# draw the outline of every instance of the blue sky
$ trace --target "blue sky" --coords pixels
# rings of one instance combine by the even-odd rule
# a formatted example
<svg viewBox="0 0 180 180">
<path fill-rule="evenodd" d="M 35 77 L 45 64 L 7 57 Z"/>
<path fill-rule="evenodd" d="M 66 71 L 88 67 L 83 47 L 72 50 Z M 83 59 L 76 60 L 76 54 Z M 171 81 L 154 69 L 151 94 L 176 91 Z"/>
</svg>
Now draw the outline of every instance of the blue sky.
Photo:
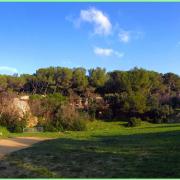
<svg viewBox="0 0 180 180">
<path fill-rule="evenodd" d="M 164 73 L 169 72 L 173 72 L 180 75 L 180 3 L 0 3 L 0 73 L 4 73 L 11 74 L 16 72 L 21 73 L 34 73 L 36 69 L 43 67 L 55 66 L 76 67 L 80 66 L 85 68 L 104 67 L 109 71 L 115 70 L 128 70 L 136 66 Z"/>
</svg>

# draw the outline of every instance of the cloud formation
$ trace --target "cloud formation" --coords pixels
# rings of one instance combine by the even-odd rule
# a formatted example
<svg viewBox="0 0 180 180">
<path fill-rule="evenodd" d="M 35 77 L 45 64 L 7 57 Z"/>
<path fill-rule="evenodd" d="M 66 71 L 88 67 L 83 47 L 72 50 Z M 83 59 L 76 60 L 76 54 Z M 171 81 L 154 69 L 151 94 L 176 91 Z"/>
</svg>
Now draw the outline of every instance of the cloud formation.
<svg viewBox="0 0 180 180">
<path fill-rule="evenodd" d="M 119 31 L 118 36 L 120 42 L 124 43 L 128 43 L 132 40 L 138 40 L 143 38 L 144 36 L 144 32 L 141 31 L 129 30 L 128 31 L 121 28 Z"/>
<path fill-rule="evenodd" d="M 104 56 L 108 56 L 112 55 L 113 50 L 112 49 L 108 49 L 96 47 L 94 49 L 94 53 L 97 55 Z"/>
<path fill-rule="evenodd" d="M 124 43 L 128 43 L 129 42 L 131 38 L 130 33 L 129 31 L 121 30 L 118 35 L 120 41 Z"/>
<path fill-rule="evenodd" d="M 124 53 L 116 51 L 110 48 L 105 48 L 95 47 L 94 49 L 94 53 L 99 56 L 106 56 L 107 57 L 115 55 L 116 57 L 121 58 L 124 56 Z"/>
<path fill-rule="evenodd" d="M 80 21 L 88 22 L 89 23 L 93 24 L 94 28 L 94 32 L 95 34 L 104 35 L 108 35 L 110 34 L 112 29 L 112 25 L 107 15 L 106 15 L 101 11 L 94 8 L 91 8 L 87 10 L 81 10 L 80 15 Z"/>
<path fill-rule="evenodd" d="M 125 43 L 127 43 L 133 40 L 137 40 L 143 38 L 144 34 L 144 32 L 135 30 L 126 30 L 122 27 L 120 26 L 118 22 L 117 22 L 114 24 L 111 23 L 109 16 L 102 11 L 93 7 L 91 7 L 91 8 L 80 10 L 80 14 L 78 18 L 76 18 L 71 15 L 72 16 L 67 16 L 66 19 L 67 20 L 74 24 L 75 27 L 79 28 L 83 22 L 89 23 L 89 24 L 93 25 L 94 29 L 94 31 L 93 33 L 97 35 L 105 35 L 103 36 L 112 35 L 111 38 L 118 38 L 120 42 Z"/>
<path fill-rule="evenodd" d="M 18 70 L 15 68 L 10 67 L 6 66 L 0 66 L 0 73 L 9 74 L 13 74 L 18 73 Z"/>
<path fill-rule="evenodd" d="M 118 22 L 114 23 L 116 24 L 111 23 L 109 16 L 102 11 L 93 7 L 89 8 L 80 10 L 80 14 L 79 17 L 75 18 L 76 17 L 70 16 L 66 17 L 66 21 L 67 20 L 74 24 L 74 26 L 78 28 L 80 27 L 82 23 L 88 23 L 92 25 L 94 29 L 93 33 L 97 35 L 103 35 L 106 44 L 107 44 L 108 40 L 109 37 L 111 38 L 111 43 L 110 44 L 114 43 L 119 42 L 126 44 L 133 40 L 137 40 L 143 37 L 144 33 L 140 31 L 128 30 L 126 30 L 120 26 Z M 105 57 L 114 56 L 118 58 L 122 58 L 125 54 L 122 52 L 117 51 L 112 48 L 108 48 L 94 47 L 94 54 L 98 56 Z M 107 35 L 112 35 L 110 36 Z"/>
</svg>

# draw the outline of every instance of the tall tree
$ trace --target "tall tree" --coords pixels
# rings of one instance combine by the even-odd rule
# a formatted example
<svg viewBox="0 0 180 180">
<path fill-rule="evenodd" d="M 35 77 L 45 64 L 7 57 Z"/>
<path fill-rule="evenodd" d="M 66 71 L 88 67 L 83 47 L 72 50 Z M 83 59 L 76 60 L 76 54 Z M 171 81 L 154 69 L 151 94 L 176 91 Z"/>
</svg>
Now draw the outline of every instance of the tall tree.
<svg viewBox="0 0 180 180">
<path fill-rule="evenodd" d="M 108 76 L 105 69 L 103 69 L 98 67 L 95 69 L 90 69 L 89 72 L 89 79 L 90 85 L 96 87 L 96 88 L 103 87 L 107 80 L 108 80 Z"/>
<path fill-rule="evenodd" d="M 86 74 L 86 70 L 83 68 L 74 68 L 73 71 L 72 86 L 73 89 L 78 92 L 83 92 L 87 86 L 88 84 L 88 80 Z"/>
<path fill-rule="evenodd" d="M 55 70 L 55 75 L 54 75 L 56 87 L 58 89 L 55 91 L 59 92 L 59 91 L 63 93 L 63 94 L 67 94 L 69 89 L 71 88 L 72 82 L 72 76 L 73 74 L 72 69 L 68 68 L 64 68 L 58 67 Z"/>
</svg>

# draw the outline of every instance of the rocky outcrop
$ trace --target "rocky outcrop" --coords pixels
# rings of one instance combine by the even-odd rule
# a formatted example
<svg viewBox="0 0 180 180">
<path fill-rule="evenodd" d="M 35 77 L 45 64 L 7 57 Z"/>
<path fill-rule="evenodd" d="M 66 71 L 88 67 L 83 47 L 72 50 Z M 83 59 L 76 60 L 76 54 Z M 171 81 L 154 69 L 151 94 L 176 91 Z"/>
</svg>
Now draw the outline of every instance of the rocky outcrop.
<svg viewBox="0 0 180 180">
<path fill-rule="evenodd" d="M 30 113 L 30 108 L 28 102 L 28 101 L 21 100 L 20 98 L 14 98 L 13 101 L 13 105 L 15 109 L 18 113 L 19 117 L 22 117 L 20 118 L 25 117 L 23 116 Z"/>
<path fill-rule="evenodd" d="M 27 120 L 27 127 L 34 127 L 36 126 L 38 122 L 38 118 L 32 115 L 28 101 L 29 101 L 29 96 L 23 96 L 21 97 L 17 97 L 13 99 L 13 103 L 12 104 L 14 108 L 18 114 L 20 118 L 26 118 Z"/>
</svg>

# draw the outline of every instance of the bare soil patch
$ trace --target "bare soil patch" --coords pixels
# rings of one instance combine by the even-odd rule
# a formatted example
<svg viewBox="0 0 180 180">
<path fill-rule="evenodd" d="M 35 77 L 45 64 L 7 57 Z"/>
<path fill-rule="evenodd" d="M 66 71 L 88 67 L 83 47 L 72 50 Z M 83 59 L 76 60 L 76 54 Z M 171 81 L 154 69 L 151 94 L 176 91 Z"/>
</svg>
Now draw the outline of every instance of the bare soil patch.
<svg viewBox="0 0 180 180">
<path fill-rule="evenodd" d="M 47 139 L 38 137 L 15 137 L 17 138 L 1 139 L 0 140 L 0 158 L 4 157 L 4 156 L 13 152 L 19 150 L 32 146 L 34 144 L 44 140 L 48 140 Z"/>
</svg>

